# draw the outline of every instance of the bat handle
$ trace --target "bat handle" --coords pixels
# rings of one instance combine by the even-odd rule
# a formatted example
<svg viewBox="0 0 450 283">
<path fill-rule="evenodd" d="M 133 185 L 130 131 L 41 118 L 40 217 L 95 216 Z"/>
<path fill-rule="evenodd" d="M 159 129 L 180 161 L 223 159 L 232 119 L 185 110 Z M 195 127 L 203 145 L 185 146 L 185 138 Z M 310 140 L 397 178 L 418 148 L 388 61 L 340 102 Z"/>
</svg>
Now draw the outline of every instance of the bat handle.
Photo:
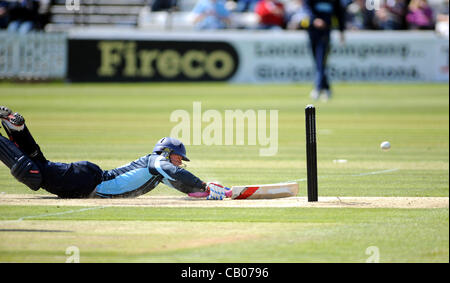
<svg viewBox="0 0 450 283">
<path fill-rule="evenodd" d="M 232 194 L 232 189 L 227 187 L 225 187 L 227 190 L 225 195 L 227 196 L 225 197 L 231 198 Z"/>
</svg>

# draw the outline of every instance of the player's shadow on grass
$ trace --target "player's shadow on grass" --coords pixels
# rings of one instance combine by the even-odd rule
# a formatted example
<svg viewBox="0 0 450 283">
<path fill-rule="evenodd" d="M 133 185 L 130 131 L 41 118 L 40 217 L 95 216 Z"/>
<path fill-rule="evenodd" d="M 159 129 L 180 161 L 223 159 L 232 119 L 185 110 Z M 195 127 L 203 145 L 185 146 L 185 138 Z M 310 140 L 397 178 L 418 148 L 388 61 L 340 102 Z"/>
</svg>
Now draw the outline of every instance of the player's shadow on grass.
<svg viewBox="0 0 450 283">
<path fill-rule="evenodd" d="M 24 200 L 29 199 L 64 199 L 57 196 L 45 195 L 33 195 L 31 196 L 26 196 L 20 198 L 22 199 L 26 199 Z"/>
<path fill-rule="evenodd" d="M 42 232 L 47 233 L 45 232 L 52 233 L 71 233 L 74 231 L 62 230 L 52 230 L 34 229 L 0 229 L 0 232 L 37 232 L 41 233 Z"/>
</svg>

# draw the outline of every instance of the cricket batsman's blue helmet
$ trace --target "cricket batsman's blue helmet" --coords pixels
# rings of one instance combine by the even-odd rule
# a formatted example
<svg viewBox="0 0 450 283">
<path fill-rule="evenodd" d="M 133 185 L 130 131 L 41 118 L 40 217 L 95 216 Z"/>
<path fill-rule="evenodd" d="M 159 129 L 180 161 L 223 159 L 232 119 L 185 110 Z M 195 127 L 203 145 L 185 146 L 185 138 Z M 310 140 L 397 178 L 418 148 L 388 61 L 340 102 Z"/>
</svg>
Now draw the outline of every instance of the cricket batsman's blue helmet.
<svg viewBox="0 0 450 283">
<path fill-rule="evenodd" d="M 190 161 L 188 157 L 186 155 L 186 151 L 185 147 L 183 143 L 177 139 L 169 137 L 165 137 L 163 138 L 157 142 L 153 150 L 153 153 L 160 154 L 165 151 L 170 153 L 169 154 L 173 153 L 180 155 L 184 161 Z"/>
</svg>

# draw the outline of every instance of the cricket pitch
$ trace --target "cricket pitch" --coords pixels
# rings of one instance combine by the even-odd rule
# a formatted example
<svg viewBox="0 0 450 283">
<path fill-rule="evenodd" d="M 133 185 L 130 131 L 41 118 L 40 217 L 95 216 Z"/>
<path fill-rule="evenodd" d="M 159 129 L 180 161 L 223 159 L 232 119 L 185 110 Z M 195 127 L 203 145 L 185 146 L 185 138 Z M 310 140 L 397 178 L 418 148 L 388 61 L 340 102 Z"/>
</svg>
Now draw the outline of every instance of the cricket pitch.
<svg viewBox="0 0 450 283">
<path fill-rule="evenodd" d="M 252 207 L 256 208 L 267 207 L 305 207 L 328 208 L 449 208 L 449 197 L 339 197 L 335 196 L 319 197 L 319 202 L 308 202 L 306 197 L 291 197 L 275 199 L 237 200 L 227 199 L 219 201 L 192 198 L 185 196 L 143 196 L 131 199 L 61 199 L 57 197 L 49 195 L 21 194 L 0 194 L 0 205 L 9 205 L 74 206 L 98 206 L 145 207 L 198 207 L 202 208 L 219 207 Z"/>
</svg>

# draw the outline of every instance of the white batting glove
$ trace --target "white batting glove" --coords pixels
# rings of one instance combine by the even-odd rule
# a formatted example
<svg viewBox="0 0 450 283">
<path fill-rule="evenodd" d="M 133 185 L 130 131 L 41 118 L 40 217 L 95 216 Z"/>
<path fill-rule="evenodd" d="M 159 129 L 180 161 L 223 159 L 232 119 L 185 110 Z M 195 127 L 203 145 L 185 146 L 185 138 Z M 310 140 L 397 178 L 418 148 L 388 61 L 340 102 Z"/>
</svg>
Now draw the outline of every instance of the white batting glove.
<svg viewBox="0 0 450 283">
<path fill-rule="evenodd" d="M 206 199 L 209 200 L 223 200 L 225 197 L 226 199 L 226 194 L 229 189 L 219 184 L 215 183 L 208 183 L 207 185 L 207 189 L 209 192 L 209 194 Z"/>
</svg>

